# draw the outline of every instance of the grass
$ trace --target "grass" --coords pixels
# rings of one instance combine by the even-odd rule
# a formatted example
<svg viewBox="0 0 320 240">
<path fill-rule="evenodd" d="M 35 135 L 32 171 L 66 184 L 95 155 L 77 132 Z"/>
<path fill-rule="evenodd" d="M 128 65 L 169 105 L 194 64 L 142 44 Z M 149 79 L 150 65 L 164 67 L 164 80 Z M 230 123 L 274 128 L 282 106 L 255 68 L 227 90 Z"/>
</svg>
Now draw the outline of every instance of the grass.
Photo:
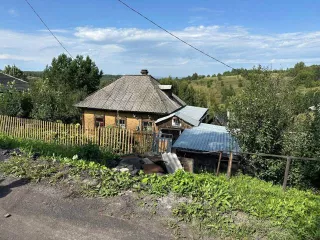
<svg viewBox="0 0 320 240">
<path fill-rule="evenodd" d="M 259 238 L 274 239 L 320 239 L 320 196 L 308 191 L 302 191 L 292 188 L 285 192 L 279 186 L 244 175 L 235 176 L 229 180 L 222 176 L 216 176 L 208 173 L 192 174 L 180 171 L 174 174 L 161 176 L 153 175 L 146 175 L 140 172 L 138 176 L 132 176 L 126 172 L 118 172 L 98 163 L 68 158 L 63 155 L 59 157 L 50 155 L 49 157 L 44 156 L 34 161 L 27 156 L 13 157 L 7 162 L 0 163 L 0 172 L 18 177 L 25 177 L 37 182 L 42 181 L 47 181 L 54 184 L 71 182 L 73 186 L 77 186 L 80 193 L 87 196 L 93 196 L 104 197 L 115 196 L 126 190 L 131 190 L 159 198 L 173 194 L 180 199 L 172 209 L 172 214 L 182 221 L 196 227 L 202 232 L 229 239 L 255 239 Z M 90 184 L 82 179 L 90 179 Z M 1 138 L 0 143 L 5 144 Z"/>
</svg>

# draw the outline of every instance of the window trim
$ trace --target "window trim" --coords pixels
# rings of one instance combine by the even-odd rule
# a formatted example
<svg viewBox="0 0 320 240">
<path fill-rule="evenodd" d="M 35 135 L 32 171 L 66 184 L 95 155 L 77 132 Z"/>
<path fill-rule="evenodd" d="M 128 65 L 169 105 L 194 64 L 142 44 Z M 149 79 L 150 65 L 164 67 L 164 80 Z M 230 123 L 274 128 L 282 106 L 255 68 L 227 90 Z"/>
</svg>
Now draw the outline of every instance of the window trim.
<svg viewBox="0 0 320 240">
<path fill-rule="evenodd" d="M 94 120 L 94 126 L 97 127 L 105 127 L 105 115 L 101 114 L 95 114 L 94 117 L 95 117 Z M 97 119 L 102 119 L 102 121 L 98 121 L 97 123 Z M 101 124 L 102 122 L 102 126 Z"/>
<path fill-rule="evenodd" d="M 153 131 L 154 125 L 154 121 L 150 119 L 142 119 L 141 124 L 141 129 L 142 131 Z M 150 130 L 146 129 L 146 130 L 144 128 L 144 123 L 151 123 L 151 126 L 148 126 L 152 128 Z"/>
<path fill-rule="evenodd" d="M 172 119 L 172 127 L 181 127 L 181 123 L 180 118 L 179 118 L 175 116 L 173 116 Z M 176 122 L 177 120 L 177 124 Z"/>
<path fill-rule="evenodd" d="M 126 129 L 127 127 L 127 119 L 124 117 L 117 117 L 116 122 L 116 126 L 121 128 Z M 120 126 L 120 120 L 124 121 L 124 124 L 121 124 Z"/>
</svg>

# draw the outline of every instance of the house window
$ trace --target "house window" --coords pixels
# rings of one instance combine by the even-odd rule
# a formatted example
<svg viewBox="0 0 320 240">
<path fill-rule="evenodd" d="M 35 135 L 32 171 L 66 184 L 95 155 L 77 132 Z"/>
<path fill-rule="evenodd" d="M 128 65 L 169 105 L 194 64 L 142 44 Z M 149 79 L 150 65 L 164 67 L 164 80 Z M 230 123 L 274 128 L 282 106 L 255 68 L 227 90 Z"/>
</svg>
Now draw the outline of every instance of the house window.
<svg viewBox="0 0 320 240">
<path fill-rule="evenodd" d="M 103 115 L 95 115 L 95 126 L 98 127 L 104 127 L 105 125 L 105 116 Z"/>
<path fill-rule="evenodd" d="M 153 122 L 151 121 L 142 121 L 142 130 L 145 131 L 152 131 L 153 129 Z"/>
<path fill-rule="evenodd" d="M 126 128 L 126 123 L 125 119 L 118 119 L 118 126 L 122 128 Z"/>
<path fill-rule="evenodd" d="M 180 119 L 177 117 L 173 117 L 172 120 L 172 126 L 175 127 L 180 127 L 181 126 Z"/>
</svg>

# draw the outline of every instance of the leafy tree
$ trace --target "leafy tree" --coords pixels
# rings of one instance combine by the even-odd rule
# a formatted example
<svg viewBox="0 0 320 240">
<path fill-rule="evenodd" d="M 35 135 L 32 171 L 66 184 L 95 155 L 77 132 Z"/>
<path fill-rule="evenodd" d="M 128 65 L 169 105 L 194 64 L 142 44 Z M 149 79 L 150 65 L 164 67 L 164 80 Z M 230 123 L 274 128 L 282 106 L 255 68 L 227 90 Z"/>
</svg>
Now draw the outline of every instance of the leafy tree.
<svg viewBox="0 0 320 240">
<path fill-rule="evenodd" d="M 290 99 L 292 90 L 289 85 L 278 77 L 272 77 L 271 72 L 260 67 L 253 72 L 248 73 L 246 77 L 248 81 L 242 92 L 234 97 L 231 102 L 231 109 L 232 115 L 229 126 L 237 138 L 244 152 L 254 152 L 278 154 L 282 154 L 282 145 L 284 133 L 291 121 L 292 112 L 292 108 Z M 262 158 L 248 158 L 245 162 L 248 171 L 261 178 L 273 166 L 268 166 Z"/>
<path fill-rule="evenodd" d="M 72 105 L 77 102 L 82 98 L 84 93 L 78 90 L 72 90 L 68 88 L 54 88 L 48 83 L 49 79 L 41 80 L 41 79 L 34 82 L 31 88 L 31 97 L 33 108 L 31 114 L 32 118 L 49 121 L 55 121 L 60 120 L 66 123 L 70 123 L 79 121 L 80 117 L 80 111 Z"/>
<path fill-rule="evenodd" d="M 307 87 L 312 87 L 313 85 L 313 81 L 315 80 L 315 76 L 313 72 L 305 70 L 301 70 L 295 77 L 295 83 L 299 85 L 305 85 Z"/>
<path fill-rule="evenodd" d="M 21 92 L 17 90 L 15 86 L 15 82 L 14 81 L 10 83 L 6 86 L 6 87 L 0 84 L 0 114 L 3 115 L 13 116 L 24 117 L 29 117 L 32 107 L 32 105 L 30 99 L 30 92 L 28 91 Z"/>
<path fill-rule="evenodd" d="M 207 86 L 207 88 L 211 88 L 213 83 L 213 82 L 212 78 L 211 80 L 209 80 L 206 82 Z"/>
<path fill-rule="evenodd" d="M 241 79 L 239 79 L 238 86 L 240 88 L 244 87 L 243 86 L 243 80 Z"/>
<path fill-rule="evenodd" d="M 229 88 L 227 88 L 223 87 L 221 90 L 221 101 L 222 103 L 226 103 L 229 98 L 235 95 L 235 92 L 232 86 L 230 85 L 229 84 Z"/>
<path fill-rule="evenodd" d="M 19 68 L 14 65 L 13 66 L 7 65 L 2 72 L 11 76 L 21 79 L 26 80 L 27 78 L 23 71 L 19 69 Z"/>
<path fill-rule="evenodd" d="M 79 55 L 73 60 L 65 54 L 62 54 L 52 60 L 51 66 L 47 66 L 44 72 L 44 78 L 48 78 L 48 84 L 55 88 L 61 86 L 64 88 L 67 87 L 71 89 L 76 90 L 75 89 L 83 91 L 89 94 L 95 91 L 99 88 L 100 80 L 102 78 L 103 72 L 99 70 L 95 63 L 91 60 L 89 56 L 85 58 Z"/>
<path fill-rule="evenodd" d="M 246 74 L 247 83 L 242 92 L 234 97 L 231 102 L 230 107 L 232 113 L 229 124 L 230 130 L 237 138 L 244 152 L 278 154 L 284 154 L 294 156 L 319 156 L 320 145 L 317 141 L 320 125 L 317 121 L 318 117 L 310 117 L 305 111 L 301 105 L 304 100 L 295 90 L 294 85 L 291 81 L 283 79 L 281 75 L 273 75 L 270 71 L 260 68 Z M 273 181 L 278 183 L 282 181 L 285 162 L 280 160 L 270 159 L 254 156 L 250 156 L 245 158 L 243 163 L 247 172 L 268 181 Z M 290 183 L 301 186 L 307 186 L 316 182 L 320 173 L 319 164 L 313 165 L 309 162 L 295 161 L 290 172 Z"/>
<path fill-rule="evenodd" d="M 0 114 L 3 115 L 14 116 L 18 116 L 20 115 L 22 111 L 21 102 L 21 92 L 17 91 L 15 87 L 15 83 L 13 82 L 9 83 L 6 87 L 2 85 L 0 85 Z"/>
<path fill-rule="evenodd" d="M 195 73 L 191 76 L 191 80 L 197 80 L 199 76 L 197 75 L 199 74 Z"/>
<path fill-rule="evenodd" d="M 294 91 L 287 82 L 281 81 L 281 77 L 273 77 L 269 71 L 259 68 L 253 73 L 249 73 L 247 76 L 248 84 L 245 86 L 243 91 L 232 99 L 231 105 L 232 109 L 232 118 L 230 121 L 230 127 L 233 129 L 241 129 L 241 131 L 236 134 L 242 146 L 245 151 L 254 152 L 272 153 L 277 154 L 281 153 L 281 144 L 284 131 L 290 123 L 292 114 L 291 98 L 293 95 Z"/>
<path fill-rule="evenodd" d="M 293 71 L 294 76 L 295 76 L 300 72 L 306 68 L 306 66 L 304 62 L 300 62 L 296 64 L 295 65 Z"/>
<path fill-rule="evenodd" d="M 219 81 L 221 81 L 222 80 L 222 76 L 219 72 L 217 76 Z"/>
</svg>

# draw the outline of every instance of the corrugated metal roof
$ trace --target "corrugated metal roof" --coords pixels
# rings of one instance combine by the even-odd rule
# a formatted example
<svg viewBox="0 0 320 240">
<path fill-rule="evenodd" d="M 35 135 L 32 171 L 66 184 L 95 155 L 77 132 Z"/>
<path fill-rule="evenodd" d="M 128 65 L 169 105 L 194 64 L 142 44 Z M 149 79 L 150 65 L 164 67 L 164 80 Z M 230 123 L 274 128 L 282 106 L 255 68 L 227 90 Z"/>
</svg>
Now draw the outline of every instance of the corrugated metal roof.
<svg viewBox="0 0 320 240">
<path fill-rule="evenodd" d="M 192 106 L 185 106 L 185 107 L 169 115 L 158 119 L 156 122 L 157 123 L 161 122 L 170 118 L 174 116 L 176 116 L 185 121 L 193 125 L 194 126 L 199 126 L 203 117 L 206 113 L 209 110 L 206 108 L 204 108 Z"/>
<path fill-rule="evenodd" d="M 185 103 L 174 94 L 171 98 L 159 88 L 159 82 L 150 75 L 126 75 L 100 90 L 94 93 L 75 105 L 76 107 L 85 108 L 122 111 L 143 112 L 169 114 L 181 108 Z"/>
<path fill-rule="evenodd" d="M 29 87 L 29 83 L 21 79 L 16 78 L 6 74 L 2 73 L 0 73 L 0 84 L 4 85 L 5 87 L 7 86 L 9 82 L 15 82 L 15 88 L 20 91 L 27 90 Z"/>
<path fill-rule="evenodd" d="M 202 123 L 199 127 L 195 127 L 191 129 L 184 130 L 172 147 L 175 148 L 189 150 L 193 151 L 210 152 L 214 152 L 221 151 L 226 153 L 231 151 L 236 152 L 240 152 L 240 147 L 236 141 L 227 130 L 226 127 Z"/>
</svg>

